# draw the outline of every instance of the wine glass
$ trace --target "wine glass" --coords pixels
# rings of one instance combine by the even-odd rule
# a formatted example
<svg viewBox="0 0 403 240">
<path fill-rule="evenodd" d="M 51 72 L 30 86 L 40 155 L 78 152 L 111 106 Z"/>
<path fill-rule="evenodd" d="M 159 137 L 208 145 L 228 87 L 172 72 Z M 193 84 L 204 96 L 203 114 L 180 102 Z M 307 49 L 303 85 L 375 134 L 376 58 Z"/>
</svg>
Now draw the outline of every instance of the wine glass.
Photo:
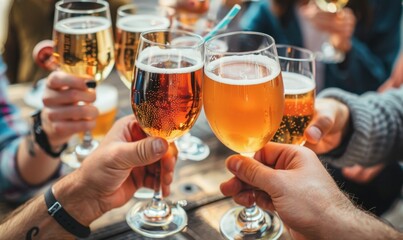
<svg viewBox="0 0 403 240">
<path fill-rule="evenodd" d="M 171 26 L 171 21 L 170 19 L 174 13 L 174 9 L 166 7 L 154 6 L 150 4 L 128 4 L 119 7 L 117 13 L 115 50 L 116 48 L 116 68 L 120 78 L 127 88 L 131 89 L 131 83 L 133 80 L 133 75 L 135 58 L 137 51 L 140 34 L 145 31 L 160 29 L 167 29 Z"/>
<path fill-rule="evenodd" d="M 172 30 L 155 30 L 144 32 L 140 35 L 139 46 L 135 64 L 135 68 L 131 90 L 131 102 L 133 111 L 141 127 L 148 135 L 162 137 L 171 143 L 190 130 L 196 121 L 202 106 L 203 53 L 204 39 L 198 35 L 188 32 Z M 154 195 L 151 201 L 137 203 L 129 211 L 126 217 L 127 222 L 132 229 L 145 237 L 162 238 L 181 231 L 187 224 L 187 214 L 179 205 L 170 205 L 162 199 L 159 181 L 160 177 L 157 171 L 154 189 Z M 191 44 L 184 44 L 175 40 L 183 37 L 194 39 Z"/>
<path fill-rule="evenodd" d="M 342 52 L 336 49 L 329 41 L 326 41 L 322 44 L 321 48 L 321 52 L 317 52 L 316 54 L 317 60 L 326 63 L 338 63 L 342 62 L 345 58 L 345 54 Z M 349 0 L 314 0 L 317 7 L 323 11 L 332 13 L 336 13 L 338 12 L 346 6 Z"/>
<path fill-rule="evenodd" d="M 72 0 L 70 1 L 60 1 L 56 3 L 55 8 L 54 28 L 53 32 L 54 50 L 53 56 L 58 64 L 59 69 L 68 73 L 88 79 L 86 84 L 94 87 L 106 78 L 111 73 L 114 63 L 113 35 L 111 25 L 111 21 L 108 2 L 101 0 Z M 99 145 L 98 141 L 94 140 L 90 131 L 85 131 L 82 143 L 77 145 L 73 153 L 77 159 L 81 161 L 87 156 Z"/>
<path fill-rule="evenodd" d="M 284 101 L 284 88 L 274 40 L 271 36 L 265 34 L 253 32 L 232 32 L 215 36 L 205 43 L 205 76 L 203 84 L 203 103 L 207 119 L 213 131 L 220 141 L 231 149 L 245 156 L 251 157 L 269 141 L 275 133 L 280 124 L 283 113 Z M 237 207 L 230 210 L 221 218 L 220 229 L 224 237 L 228 239 L 276 239 L 281 235 L 283 227 L 281 220 L 275 213 L 266 212 L 257 207 L 255 203 L 249 207 Z M 215 41 L 222 41 L 228 43 L 228 51 L 218 50 L 215 46 Z"/>
<path fill-rule="evenodd" d="M 314 114 L 315 88 L 315 59 L 314 55 L 310 50 L 298 47 L 287 45 L 277 45 L 278 56 L 282 72 L 285 92 L 285 105 L 283 117 L 280 127 L 271 141 L 282 143 L 302 145 L 305 143 L 304 131 L 310 122 Z"/>
</svg>

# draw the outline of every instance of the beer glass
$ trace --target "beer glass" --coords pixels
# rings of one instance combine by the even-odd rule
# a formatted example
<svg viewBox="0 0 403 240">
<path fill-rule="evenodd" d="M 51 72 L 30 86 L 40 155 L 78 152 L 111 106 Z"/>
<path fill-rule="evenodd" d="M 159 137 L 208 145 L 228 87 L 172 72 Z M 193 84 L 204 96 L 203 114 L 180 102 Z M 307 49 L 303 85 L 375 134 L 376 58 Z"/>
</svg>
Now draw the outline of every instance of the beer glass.
<svg viewBox="0 0 403 240">
<path fill-rule="evenodd" d="M 302 145 L 305 143 L 304 131 L 310 122 L 314 114 L 315 88 L 315 61 L 314 54 L 310 51 L 306 49 L 288 45 L 277 45 L 277 50 L 283 78 L 285 93 L 285 102 L 284 113 L 280 127 L 271 141 L 282 143 Z"/>
<path fill-rule="evenodd" d="M 154 31 L 143 32 L 140 36 L 138 52 L 135 63 L 135 68 L 131 90 L 131 101 L 133 112 L 143 130 L 150 136 L 162 137 L 171 143 L 189 131 L 194 124 L 200 112 L 202 105 L 203 54 L 204 39 L 198 35 L 189 32 L 170 30 L 152 30 Z M 153 199 L 149 202 L 138 202 L 128 213 L 126 217 L 127 222 L 133 230 L 146 237 L 161 238 L 171 235 L 180 231 L 187 225 L 187 217 L 185 211 L 178 205 L 170 205 L 162 199 L 160 187 L 160 172 L 157 170 Z M 192 39 L 192 44 L 184 44 L 174 40 L 183 37 Z M 160 169 L 159 162 L 157 162 L 157 169 Z"/>
<path fill-rule="evenodd" d="M 64 71 L 71 74 L 86 78 L 88 82 L 95 82 L 94 86 L 104 80 L 110 73 L 114 64 L 114 59 L 113 38 L 109 8 L 109 4 L 105 1 L 101 0 L 70 0 L 70 1 L 58 1 L 55 6 L 55 12 L 53 36 L 54 46 L 54 57 L 58 65 L 60 70 Z M 84 135 L 83 142 L 75 147 L 74 153 L 79 160 L 83 160 L 87 156 L 99 145 L 98 141 L 93 140 L 91 132 L 87 131 Z"/>
<path fill-rule="evenodd" d="M 284 103 L 284 88 L 274 40 L 271 36 L 265 34 L 253 32 L 232 32 L 215 36 L 205 43 L 205 75 L 203 85 L 203 103 L 206 116 L 212 130 L 220 141 L 231 149 L 245 156 L 251 157 L 273 137 L 280 124 L 283 113 Z M 236 207 L 227 212 L 222 218 L 220 224 L 220 231 L 226 239 L 276 239 L 281 235 L 283 227 L 282 222 L 276 214 L 264 211 L 257 207 L 255 203 L 249 207 Z M 215 44 L 217 40 L 225 42 L 228 46 L 227 50 L 217 50 Z"/>
<path fill-rule="evenodd" d="M 128 4 L 118 7 L 115 40 L 116 62 L 116 68 L 121 80 L 122 80 L 126 87 L 130 89 L 133 78 L 134 65 L 140 34 L 145 31 L 160 29 L 168 29 L 170 26 L 171 18 L 174 13 L 174 9 L 166 7 L 157 7 L 150 4 Z"/>
<path fill-rule="evenodd" d="M 318 61 L 324 62 L 327 63 L 339 63 L 343 61 L 345 57 L 344 53 L 334 48 L 332 44 L 328 41 L 327 41 L 322 44 L 321 48 L 321 52 L 316 53 Z M 336 13 L 338 12 L 346 6 L 349 0 L 314 0 L 314 1 L 317 7 L 323 11 L 332 13 Z"/>
</svg>

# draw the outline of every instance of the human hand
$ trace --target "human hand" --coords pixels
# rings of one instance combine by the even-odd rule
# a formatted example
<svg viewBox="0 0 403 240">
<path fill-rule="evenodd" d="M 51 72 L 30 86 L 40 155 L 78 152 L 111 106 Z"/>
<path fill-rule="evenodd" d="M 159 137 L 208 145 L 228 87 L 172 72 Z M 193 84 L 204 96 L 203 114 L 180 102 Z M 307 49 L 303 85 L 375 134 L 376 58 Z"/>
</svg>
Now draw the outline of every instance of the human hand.
<svg viewBox="0 0 403 240">
<path fill-rule="evenodd" d="M 395 64 L 391 75 L 388 80 L 381 85 L 378 89 L 378 92 L 383 92 L 389 89 L 394 88 L 399 88 L 403 83 L 403 53 L 401 53 L 398 58 Z"/>
<path fill-rule="evenodd" d="M 334 209 L 341 215 L 345 206 L 352 206 L 352 204 L 340 191 L 330 175 L 327 172 L 313 152 L 306 148 L 298 146 L 272 143 L 268 143 L 264 148 L 255 154 L 256 160 L 239 155 L 234 155 L 228 158 L 226 162 L 226 167 L 236 176 L 220 185 L 223 195 L 233 197 L 236 203 L 246 206 L 250 206 L 254 200 L 252 188 L 254 188 L 255 197 L 257 205 L 264 209 L 276 210 L 284 224 L 290 228 L 289 231 L 294 239 L 300 239 L 304 238 L 313 239 L 320 239 L 326 236 L 330 217 L 335 214 Z M 320 234 L 326 234 L 321 237 Z"/>
<path fill-rule="evenodd" d="M 384 169 L 385 165 L 383 164 L 379 164 L 369 167 L 364 167 L 359 165 L 355 165 L 350 167 L 346 167 L 342 168 L 342 174 L 348 179 L 357 183 L 365 184 L 371 181 Z"/>
<path fill-rule="evenodd" d="M 162 191 L 165 196 L 169 194 L 169 186 L 173 178 L 173 170 L 176 162 L 177 150 L 174 145 L 169 146 L 165 139 L 154 137 L 147 137 L 141 129 L 133 116 L 129 116 L 118 121 L 109 132 L 99 146 L 83 163 L 81 167 L 54 185 L 55 195 L 57 199 L 63 199 L 64 207 L 68 209 L 71 214 L 79 219 L 82 223 L 87 225 L 95 219 L 107 211 L 122 205 L 131 199 L 133 195 L 139 188 L 144 187 L 152 188 L 154 181 L 154 175 L 157 165 L 151 165 L 161 159 L 161 183 Z M 81 213 L 85 208 L 85 214 Z"/>
<path fill-rule="evenodd" d="M 304 133 L 306 140 L 305 146 L 309 148 L 318 154 L 326 153 L 334 149 L 339 146 L 346 131 L 350 116 L 348 107 L 342 103 L 334 99 L 328 98 L 320 98 L 316 99 L 315 106 L 315 112 L 314 116 L 312 120 L 306 129 Z"/>
<path fill-rule="evenodd" d="M 351 49 L 351 38 L 354 32 L 356 24 L 356 20 L 355 16 L 353 12 L 350 8 L 344 8 L 339 11 L 335 13 L 327 12 L 321 10 L 313 3 L 309 3 L 301 6 L 302 13 L 305 18 L 312 23 L 314 27 L 323 32 L 327 32 L 330 36 L 330 41 L 333 46 L 337 49 L 341 51 L 346 52 Z"/>
<path fill-rule="evenodd" d="M 96 122 L 95 121 L 98 115 L 98 111 L 96 107 L 88 103 L 93 103 L 97 97 L 94 90 L 87 87 L 85 79 L 74 76 L 60 71 L 50 73 L 46 81 L 46 86 L 43 97 L 44 108 L 42 110 L 41 116 L 43 129 L 44 129 L 53 148 L 56 149 L 68 141 L 71 136 L 77 133 L 90 130 L 95 127 Z"/>
</svg>

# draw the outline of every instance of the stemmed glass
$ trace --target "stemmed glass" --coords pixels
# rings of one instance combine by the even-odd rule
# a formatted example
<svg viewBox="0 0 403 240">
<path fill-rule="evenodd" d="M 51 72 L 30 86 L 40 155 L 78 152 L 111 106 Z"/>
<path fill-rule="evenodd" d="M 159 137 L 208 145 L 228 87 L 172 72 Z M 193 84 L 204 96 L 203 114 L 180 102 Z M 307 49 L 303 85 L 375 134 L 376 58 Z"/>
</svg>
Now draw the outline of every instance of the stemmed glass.
<svg viewBox="0 0 403 240">
<path fill-rule="evenodd" d="M 136 59 L 131 90 L 131 101 L 133 111 L 142 128 L 148 135 L 162 137 L 171 143 L 190 130 L 199 115 L 202 105 L 203 54 L 203 38 L 198 35 L 189 32 L 170 30 L 156 30 L 144 32 L 140 35 L 139 46 Z M 158 238 L 162 238 L 181 231 L 187 224 L 187 216 L 184 210 L 178 205 L 170 205 L 162 199 L 159 181 L 161 176 L 157 170 L 153 197 L 151 201 L 137 203 L 128 213 L 126 218 L 129 225 L 133 230 L 144 236 Z M 186 44 L 176 40 L 185 37 L 193 41 Z M 161 169 L 158 164 L 157 169 Z"/>
<path fill-rule="evenodd" d="M 271 36 L 265 34 L 253 32 L 232 32 L 214 37 L 205 43 L 205 75 L 203 89 L 203 103 L 207 119 L 213 131 L 220 141 L 231 149 L 245 156 L 251 157 L 269 141 L 275 133 L 280 124 L 283 113 L 284 101 L 284 92 L 282 78 L 274 40 Z M 275 239 L 280 236 L 283 228 L 282 222 L 276 214 L 263 211 L 254 204 L 246 208 L 236 207 L 227 212 L 221 219 L 220 228 L 222 235 L 228 239 Z M 215 41 L 222 41 L 228 44 L 228 49 L 221 50 L 215 46 Z"/>
<path fill-rule="evenodd" d="M 315 59 L 314 55 L 310 50 L 298 47 L 287 45 L 277 45 L 277 50 L 283 78 L 285 93 L 285 105 L 283 118 L 279 128 L 271 141 L 282 143 L 302 145 L 305 143 L 304 131 L 310 122 L 314 114 L 315 88 Z"/>
<path fill-rule="evenodd" d="M 342 52 L 333 47 L 333 45 L 328 41 L 327 41 L 322 44 L 321 48 L 321 52 L 316 53 L 318 61 L 324 62 L 327 63 L 338 63 L 342 62 L 345 58 L 345 54 Z M 336 13 L 338 12 L 346 6 L 349 0 L 314 0 L 314 1 L 317 7 L 323 11 L 332 13 Z"/>
<path fill-rule="evenodd" d="M 54 56 L 60 70 L 88 79 L 87 85 L 94 86 L 104 80 L 110 73 L 114 64 L 114 59 L 113 36 L 108 2 L 101 0 L 72 0 L 70 1 L 60 1 L 56 3 L 53 37 L 54 45 Z M 87 156 L 99 145 L 98 141 L 94 140 L 90 131 L 84 132 L 83 142 L 76 146 L 74 152 L 75 156 L 78 160 L 82 160 Z"/>
<path fill-rule="evenodd" d="M 171 26 L 171 21 L 170 19 L 174 13 L 174 9 L 166 7 L 156 7 L 149 4 L 127 4 L 118 8 L 117 15 L 115 42 L 116 56 L 116 68 L 120 78 L 127 88 L 131 89 L 131 83 L 133 80 L 133 76 L 135 57 L 137 52 L 140 35 L 142 32 L 159 29 L 167 29 Z"/>
</svg>

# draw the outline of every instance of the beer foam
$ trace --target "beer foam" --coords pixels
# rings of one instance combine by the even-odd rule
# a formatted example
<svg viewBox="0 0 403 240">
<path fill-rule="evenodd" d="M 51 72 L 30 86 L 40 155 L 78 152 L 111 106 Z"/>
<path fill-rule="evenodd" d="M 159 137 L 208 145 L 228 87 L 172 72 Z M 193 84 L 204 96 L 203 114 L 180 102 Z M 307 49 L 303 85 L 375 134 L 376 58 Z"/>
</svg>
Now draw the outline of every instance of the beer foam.
<svg viewBox="0 0 403 240">
<path fill-rule="evenodd" d="M 315 81 L 312 79 L 308 77 L 301 74 L 290 72 L 282 72 L 283 82 L 284 84 L 285 94 L 302 94 L 306 93 L 315 89 Z"/>
<path fill-rule="evenodd" d="M 275 60 L 263 55 L 254 55 L 250 55 L 234 56 L 223 57 L 213 61 L 208 64 L 205 68 L 205 75 L 211 79 L 215 81 L 227 84 L 234 85 L 252 85 L 259 84 L 270 81 L 276 78 L 280 73 L 280 69 L 279 64 Z M 225 63 L 232 63 L 230 62 L 239 63 L 245 62 L 254 63 L 258 63 L 266 68 L 270 69 L 270 73 L 267 77 L 252 79 L 234 79 L 226 78 L 219 76 L 212 72 L 213 70 L 217 68 L 221 65 Z"/>
<path fill-rule="evenodd" d="M 112 110 L 117 107 L 118 103 L 118 92 L 116 88 L 114 86 L 106 84 L 102 84 L 96 87 L 96 95 L 97 97 L 95 103 L 94 101 L 94 106 L 96 106 L 101 114 L 108 112 Z"/>
<path fill-rule="evenodd" d="M 143 50 L 139 55 L 138 59 L 135 63 L 136 67 L 145 71 L 153 73 L 168 74 L 186 73 L 193 72 L 197 71 L 203 67 L 203 63 L 201 55 L 201 52 L 191 49 L 162 49 L 156 46 L 150 47 Z M 190 60 L 194 65 L 189 67 L 175 68 L 161 68 L 153 66 L 142 62 L 150 56 L 166 58 L 166 60 L 172 59 L 181 57 L 181 58 Z"/>
<path fill-rule="evenodd" d="M 89 16 L 86 16 L 82 17 L 75 17 L 64 19 L 58 22 L 55 26 L 55 30 L 62 33 L 67 34 L 90 34 L 102 31 L 107 29 L 111 27 L 111 23 L 108 19 L 104 17 Z"/>
<path fill-rule="evenodd" d="M 162 16 L 146 15 L 130 15 L 119 19 L 117 22 L 117 28 L 129 32 L 140 32 L 159 29 L 165 29 L 169 28 L 170 22 L 168 18 Z"/>
</svg>

